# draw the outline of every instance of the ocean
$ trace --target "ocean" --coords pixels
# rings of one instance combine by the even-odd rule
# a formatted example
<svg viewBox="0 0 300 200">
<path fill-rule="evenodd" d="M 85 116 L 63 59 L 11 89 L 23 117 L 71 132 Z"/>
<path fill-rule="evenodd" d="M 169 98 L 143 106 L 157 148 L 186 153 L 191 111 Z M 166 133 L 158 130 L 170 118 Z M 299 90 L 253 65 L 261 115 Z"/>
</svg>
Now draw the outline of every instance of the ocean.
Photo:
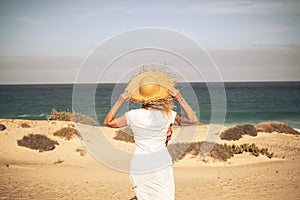
<svg viewBox="0 0 300 200">
<path fill-rule="evenodd" d="M 263 121 L 279 121 L 287 123 L 295 128 L 300 129 L 300 82 L 225 82 L 226 102 L 226 112 L 225 125 L 230 125 L 246 123 L 256 124 Z M 41 85 L 0 85 L 0 118 L 44 120 L 51 111 L 54 108 L 60 111 L 72 111 L 72 100 L 73 84 L 45 84 Z M 205 124 L 210 123 L 211 115 L 211 101 L 210 94 L 205 83 L 190 83 L 191 88 L 179 86 L 183 95 L 193 107 L 199 107 L 199 113 L 197 113 L 201 123 Z M 111 106 L 111 97 L 116 84 L 98 84 L 95 96 L 95 108 L 98 122 L 101 126 L 105 116 Z M 197 99 L 191 99 L 189 94 L 195 93 Z M 140 105 L 134 105 L 131 107 L 136 107 Z M 177 104 L 176 110 L 179 109 Z"/>
</svg>

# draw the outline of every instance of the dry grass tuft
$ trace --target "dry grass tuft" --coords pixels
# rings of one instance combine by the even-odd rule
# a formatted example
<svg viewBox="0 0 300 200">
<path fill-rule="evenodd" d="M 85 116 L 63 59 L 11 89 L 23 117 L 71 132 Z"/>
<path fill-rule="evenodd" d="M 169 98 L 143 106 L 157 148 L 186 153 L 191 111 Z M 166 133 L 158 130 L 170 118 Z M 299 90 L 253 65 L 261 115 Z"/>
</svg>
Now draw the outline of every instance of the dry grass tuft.
<svg viewBox="0 0 300 200">
<path fill-rule="evenodd" d="M 52 120 L 67 121 L 73 121 L 77 123 L 83 124 L 85 125 L 98 126 L 98 124 L 96 120 L 89 116 L 78 113 L 74 113 L 63 111 L 57 111 L 57 110 L 53 108 L 50 115 L 48 116 L 47 117 L 48 120 Z"/>
<path fill-rule="evenodd" d="M 22 123 L 21 126 L 23 128 L 30 128 L 31 126 L 30 125 L 26 123 Z"/>
<path fill-rule="evenodd" d="M 256 125 L 256 128 L 258 132 L 265 132 L 270 133 L 274 132 L 290 134 L 300 134 L 300 133 L 293 128 L 287 124 L 280 122 L 275 121 L 273 122 L 263 122 Z"/>
<path fill-rule="evenodd" d="M 48 116 L 47 117 L 48 120 L 52 120 L 65 121 L 74 121 L 73 113 L 69 112 L 61 111 L 57 111 L 57 110 L 53 108 L 51 111 L 51 114 Z"/>
<path fill-rule="evenodd" d="M 2 124 L 0 124 L 0 131 L 2 131 L 6 129 L 6 126 Z"/>
<path fill-rule="evenodd" d="M 75 128 L 75 124 L 68 124 L 68 127 Z"/>
<path fill-rule="evenodd" d="M 86 154 L 86 150 L 79 148 L 76 149 L 76 153 L 77 153 L 81 156 L 85 156 Z"/>
<path fill-rule="evenodd" d="M 213 158 L 217 160 L 224 161 L 226 161 L 232 157 L 233 157 L 233 154 L 227 149 L 225 145 L 217 144 L 213 147 L 213 148 L 208 155 Z"/>
<path fill-rule="evenodd" d="M 43 135 L 39 134 L 31 134 L 27 136 L 25 136 L 20 140 L 17 141 L 17 142 L 19 146 L 23 146 L 32 149 L 40 151 L 38 152 L 49 151 L 55 149 L 55 145 L 59 145 L 60 144 L 56 141 L 54 141 Z"/>
<path fill-rule="evenodd" d="M 58 160 L 53 163 L 55 164 L 60 164 L 64 162 L 64 160 L 58 159 Z"/>
<path fill-rule="evenodd" d="M 133 133 L 131 129 L 129 127 L 125 127 L 127 128 L 117 130 L 116 133 L 115 137 L 113 139 L 122 141 L 132 143 L 136 142 L 134 140 L 134 138 Z"/>
<path fill-rule="evenodd" d="M 240 140 L 238 139 L 242 138 L 242 134 L 243 135 L 257 136 L 257 131 L 254 125 L 248 124 L 240 124 L 242 125 L 237 125 L 229 128 L 221 133 L 220 138 L 223 140 Z"/>
<path fill-rule="evenodd" d="M 210 156 L 217 160 L 225 161 L 233 156 L 234 155 L 231 155 L 227 148 L 220 144 L 209 142 L 195 142 L 191 143 L 179 143 L 171 144 L 168 146 L 168 150 L 172 158 L 173 162 L 178 161 L 185 157 L 188 154 L 195 156 L 201 155 L 203 150 L 206 151 L 205 149 L 211 149 L 208 154 L 208 156 Z"/>
<path fill-rule="evenodd" d="M 78 113 L 75 113 L 74 116 L 74 120 L 77 124 L 78 123 L 86 125 L 94 126 L 98 126 L 98 124 L 96 120 L 89 116 Z"/>
<path fill-rule="evenodd" d="M 68 127 L 64 127 L 66 128 L 63 128 L 53 133 L 53 135 L 58 137 L 63 138 L 67 140 L 69 140 L 75 137 L 76 136 L 80 136 L 79 132 L 76 129 Z"/>
</svg>

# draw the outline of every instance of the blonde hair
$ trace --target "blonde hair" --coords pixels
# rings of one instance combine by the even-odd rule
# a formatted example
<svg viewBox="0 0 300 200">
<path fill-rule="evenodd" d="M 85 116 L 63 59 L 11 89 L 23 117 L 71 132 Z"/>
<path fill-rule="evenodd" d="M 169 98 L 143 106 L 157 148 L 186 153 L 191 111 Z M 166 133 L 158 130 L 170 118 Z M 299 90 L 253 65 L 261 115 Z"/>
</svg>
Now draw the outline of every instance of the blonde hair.
<svg viewBox="0 0 300 200">
<path fill-rule="evenodd" d="M 165 111 L 168 116 L 171 115 L 171 112 L 174 107 L 173 102 L 171 101 L 165 101 L 160 105 L 162 105 Z"/>
<path fill-rule="evenodd" d="M 161 110 L 164 111 L 168 117 L 171 117 L 171 112 L 174 107 L 174 105 L 172 101 L 162 100 L 163 101 L 159 101 L 155 103 L 152 103 L 142 104 L 142 107 L 148 107 L 157 108 L 161 107 L 160 111 Z"/>
</svg>

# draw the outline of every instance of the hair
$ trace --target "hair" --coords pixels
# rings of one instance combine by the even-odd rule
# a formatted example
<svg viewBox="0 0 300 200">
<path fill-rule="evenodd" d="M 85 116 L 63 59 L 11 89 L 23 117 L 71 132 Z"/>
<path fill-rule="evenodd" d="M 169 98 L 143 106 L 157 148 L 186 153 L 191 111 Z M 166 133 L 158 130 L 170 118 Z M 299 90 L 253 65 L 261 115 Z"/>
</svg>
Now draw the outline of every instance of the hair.
<svg viewBox="0 0 300 200">
<path fill-rule="evenodd" d="M 164 101 L 161 105 L 163 106 L 167 114 L 169 115 L 174 107 L 173 102 L 171 101 Z"/>
<path fill-rule="evenodd" d="M 174 105 L 172 101 L 168 101 L 164 100 L 166 101 L 160 101 L 153 103 L 148 103 L 142 104 L 142 108 L 150 107 L 154 107 L 156 105 L 161 106 L 163 107 L 163 111 L 165 111 L 165 112 L 169 117 L 171 114 L 171 112 L 174 107 Z"/>
</svg>

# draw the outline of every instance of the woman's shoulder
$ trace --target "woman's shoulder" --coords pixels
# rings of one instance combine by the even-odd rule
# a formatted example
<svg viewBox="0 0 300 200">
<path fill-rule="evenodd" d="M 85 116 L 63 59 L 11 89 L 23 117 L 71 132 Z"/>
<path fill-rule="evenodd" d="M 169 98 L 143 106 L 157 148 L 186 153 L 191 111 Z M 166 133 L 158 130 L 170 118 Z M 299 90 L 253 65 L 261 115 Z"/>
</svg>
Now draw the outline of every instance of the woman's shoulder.
<svg viewBox="0 0 300 200">
<path fill-rule="evenodd" d="M 140 108 L 138 109 L 133 109 L 127 112 L 129 115 L 139 115 L 137 116 L 148 115 L 146 116 L 156 114 L 158 113 L 161 113 L 161 111 L 157 110 L 152 110 Z"/>
<path fill-rule="evenodd" d="M 132 109 L 126 112 L 128 114 L 133 114 L 141 112 L 143 109 L 139 108 L 137 109 Z"/>
</svg>

